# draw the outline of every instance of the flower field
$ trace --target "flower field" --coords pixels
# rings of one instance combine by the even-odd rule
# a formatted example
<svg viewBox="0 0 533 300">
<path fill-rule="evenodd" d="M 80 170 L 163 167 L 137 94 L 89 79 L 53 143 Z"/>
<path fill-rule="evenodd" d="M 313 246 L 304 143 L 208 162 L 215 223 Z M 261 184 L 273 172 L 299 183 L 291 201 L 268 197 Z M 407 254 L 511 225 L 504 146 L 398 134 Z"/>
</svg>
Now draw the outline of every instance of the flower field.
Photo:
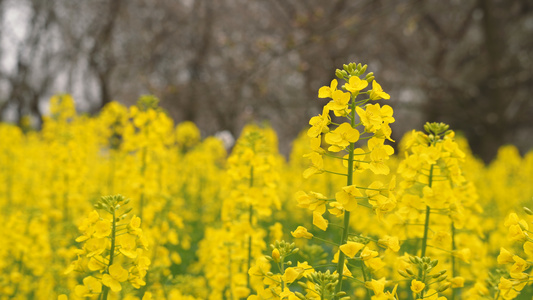
<svg viewBox="0 0 533 300">
<path fill-rule="evenodd" d="M 308 128 L 293 143 L 289 159 L 279 155 L 276 133 L 266 125 L 247 125 L 230 153 L 216 137 L 202 137 L 197 127 L 189 121 L 175 125 L 153 96 L 141 96 L 137 105 L 128 108 L 113 101 L 96 116 L 78 115 L 70 95 L 57 95 L 50 100 L 51 111 L 40 132 L 24 132 L 19 127 L 0 123 L 0 222 L 4 224 L 0 234 L 0 299 L 298 299 L 531 299 L 533 295 L 531 268 L 533 259 L 533 165 L 533 151 L 522 157 L 514 146 L 502 146 L 495 160 L 486 166 L 471 154 L 467 142 L 444 123 L 429 123 L 412 131 L 400 141 L 392 141 L 390 124 L 394 123 L 393 108 L 386 103 L 390 97 L 363 65 L 349 64 L 334 74 L 338 77 L 317 92 L 324 105 L 323 113 L 310 119 Z"/>
</svg>

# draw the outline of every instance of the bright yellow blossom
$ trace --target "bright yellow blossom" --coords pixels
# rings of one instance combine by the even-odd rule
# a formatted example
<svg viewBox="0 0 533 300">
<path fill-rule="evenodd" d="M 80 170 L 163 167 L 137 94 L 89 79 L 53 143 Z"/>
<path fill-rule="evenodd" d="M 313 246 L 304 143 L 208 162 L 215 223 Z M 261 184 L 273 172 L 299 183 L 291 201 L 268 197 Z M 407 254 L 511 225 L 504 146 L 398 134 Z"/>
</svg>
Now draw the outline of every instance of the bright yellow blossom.
<svg viewBox="0 0 533 300">
<path fill-rule="evenodd" d="M 354 143 L 359 140 L 360 135 L 358 130 L 354 128 L 348 123 L 345 122 L 340 125 L 334 130 L 330 132 L 325 135 L 325 141 L 331 145 L 327 150 L 334 152 L 338 152 L 343 150 L 352 143 Z"/>
<path fill-rule="evenodd" d="M 322 114 L 311 118 L 309 122 L 311 126 L 307 131 L 307 135 L 312 138 L 318 137 L 321 133 L 322 134 L 329 132 L 329 128 L 328 126 L 331 122 L 331 118 L 329 115 L 329 110 L 326 106 L 325 108 L 324 106 Z"/>
<path fill-rule="evenodd" d="M 346 244 L 342 245 L 339 247 L 341 251 L 349 257 L 352 258 L 362 249 L 366 246 L 365 245 L 361 243 L 350 241 L 349 240 Z"/>
<path fill-rule="evenodd" d="M 332 92 L 332 99 L 325 107 L 328 109 L 333 111 L 336 116 L 344 116 L 349 112 L 348 108 L 348 104 L 350 100 L 350 93 L 344 92 L 340 90 L 335 90 L 337 91 Z"/>
<path fill-rule="evenodd" d="M 414 293 L 418 294 L 422 292 L 424 289 L 426 285 L 423 282 L 416 280 L 413 279 L 411 283 L 411 289 Z"/>
<path fill-rule="evenodd" d="M 500 254 L 498 255 L 497 260 L 498 264 L 503 264 L 514 263 L 513 254 L 504 248 L 502 246 L 500 249 Z"/>
<path fill-rule="evenodd" d="M 121 265 L 117 264 L 114 264 L 109 267 L 109 274 L 104 274 L 102 278 L 102 284 L 103 284 L 111 288 L 112 291 L 117 292 L 121 291 L 122 287 L 120 283 L 125 281 L 127 280 L 129 275 L 128 271 L 124 269 Z"/>
<path fill-rule="evenodd" d="M 336 200 L 340 203 L 345 210 L 349 211 L 353 211 L 357 208 L 358 204 L 357 200 L 359 197 L 363 197 L 362 193 L 357 189 L 355 185 L 351 185 L 349 186 L 343 187 L 341 191 L 337 192 L 335 196 Z"/>
<path fill-rule="evenodd" d="M 77 296 L 82 297 L 89 297 L 100 294 L 102 291 L 102 285 L 99 280 L 92 276 L 88 276 L 83 279 L 83 281 L 84 285 L 79 285 L 75 287 L 75 292 Z"/>
<path fill-rule="evenodd" d="M 345 89 L 352 93 L 352 94 L 357 95 L 360 91 L 364 89 L 368 86 L 368 82 L 366 80 L 362 80 L 358 77 L 357 76 L 353 76 L 349 79 L 348 83 L 344 85 Z"/>
<path fill-rule="evenodd" d="M 328 86 L 324 86 L 319 89 L 318 97 L 321 98 L 332 98 L 332 93 L 337 90 L 338 81 L 335 79 L 334 78 L 331 82 L 329 88 Z"/>
<path fill-rule="evenodd" d="M 381 86 L 374 80 L 372 83 L 372 89 L 370 93 L 370 99 L 373 100 L 386 99 L 390 99 L 390 95 L 384 92 Z"/>
<path fill-rule="evenodd" d="M 295 231 L 291 231 L 291 235 L 296 238 L 302 238 L 311 239 L 313 236 L 313 234 L 309 232 L 308 232 L 306 228 L 302 226 L 298 226 L 296 230 Z"/>
</svg>

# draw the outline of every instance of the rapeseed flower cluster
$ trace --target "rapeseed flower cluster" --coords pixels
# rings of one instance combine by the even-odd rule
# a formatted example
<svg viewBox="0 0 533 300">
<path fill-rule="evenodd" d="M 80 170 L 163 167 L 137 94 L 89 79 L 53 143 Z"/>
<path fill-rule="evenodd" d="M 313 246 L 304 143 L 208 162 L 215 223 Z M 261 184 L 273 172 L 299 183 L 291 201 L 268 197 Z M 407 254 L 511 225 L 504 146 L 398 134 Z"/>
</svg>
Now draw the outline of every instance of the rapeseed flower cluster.
<svg viewBox="0 0 533 300">
<path fill-rule="evenodd" d="M 141 223 L 140 217 L 133 215 L 127 223 L 123 221 L 131 209 L 125 211 L 121 209 L 130 201 L 120 195 L 103 197 L 94 206 L 110 215 L 108 217 L 102 216 L 95 210 L 90 213 L 88 217 L 84 219 L 78 229 L 83 233 L 75 240 L 84 244 L 80 250 L 76 251 L 77 258 L 66 270 L 65 275 L 74 271 L 84 275 L 83 285 L 77 285 L 74 290 L 75 294 L 79 297 L 98 299 L 108 299 L 109 292 L 119 292 L 123 289 L 122 284 L 127 281 L 136 289 L 146 285 L 145 278 L 148 268 L 151 263 L 145 252 L 149 247 L 140 227 Z"/>
<path fill-rule="evenodd" d="M 272 131 L 256 126 L 246 126 L 243 131 L 227 161 L 227 172 L 226 179 L 223 183 L 224 188 L 221 193 L 223 198 L 219 226 L 215 223 L 208 226 L 205 238 L 200 243 L 199 258 L 210 288 L 209 299 L 240 299 L 248 296 L 254 283 L 248 274 L 248 270 L 266 247 L 265 240 L 269 233 L 263 226 L 259 226 L 260 222 L 264 222 L 270 218 L 275 210 L 279 210 L 281 205 L 277 191 L 279 179 L 278 169 L 280 165 L 280 158 L 275 150 L 277 141 Z"/>
</svg>

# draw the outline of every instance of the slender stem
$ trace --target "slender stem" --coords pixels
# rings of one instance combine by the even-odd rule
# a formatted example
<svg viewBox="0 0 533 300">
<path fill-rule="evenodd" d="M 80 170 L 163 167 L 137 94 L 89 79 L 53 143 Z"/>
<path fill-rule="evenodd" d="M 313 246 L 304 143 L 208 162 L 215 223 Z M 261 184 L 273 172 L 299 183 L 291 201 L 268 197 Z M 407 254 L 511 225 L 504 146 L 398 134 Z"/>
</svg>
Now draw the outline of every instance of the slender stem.
<svg viewBox="0 0 533 300">
<path fill-rule="evenodd" d="M 342 289 L 343 276 L 345 257 L 344 253 L 341 251 L 339 251 L 339 257 L 337 267 L 337 274 L 339 274 L 339 278 L 335 290 L 335 299 L 340 299 L 337 295 Z M 354 143 L 350 143 L 349 148 L 349 153 L 347 171 L 347 186 L 353 185 L 353 175 L 354 155 L 354 151 L 355 147 Z M 345 211 L 344 215 L 343 230 L 341 238 L 340 245 L 344 245 L 347 241 L 349 233 L 350 213 L 349 211 Z M 355 98 L 352 102 L 352 113 L 351 124 L 352 128 L 355 128 Z"/>
<path fill-rule="evenodd" d="M 368 281 L 372 280 L 372 276 L 371 273 L 367 275 L 367 274 L 364 261 L 361 261 L 361 271 L 362 269 L 363 276 L 365 283 Z M 367 287 L 365 290 L 365 299 L 370 300 L 371 300 L 370 290 Z"/>
<path fill-rule="evenodd" d="M 336 172 L 326 170 L 322 170 L 323 172 L 342 176 L 346 176 L 348 175 Z"/>
<path fill-rule="evenodd" d="M 424 234 L 422 242 L 421 255 L 422 259 L 426 255 L 427 241 L 429 228 L 430 212 L 430 207 L 428 206 L 426 206 L 426 212 L 424 228 Z"/>
<path fill-rule="evenodd" d="M 427 204 L 426 209 L 426 214 L 424 226 L 424 234 L 422 242 L 421 257 L 425 257 L 427 244 L 429 226 L 430 216 L 430 208 Z M 433 169 L 434 165 L 431 165 L 428 185 L 431 189 L 432 185 L 432 179 Z"/>
<path fill-rule="evenodd" d="M 312 237 L 312 238 L 323 242 L 334 246 L 339 246 L 339 245 L 333 242 L 320 238 L 319 238 L 315 236 Z"/>
<path fill-rule="evenodd" d="M 285 257 L 283 254 L 280 258 L 279 268 L 280 270 L 280 274 L 284 274 L 285 272 L 285 267 L 284 269 L 285 261 L 284 263 Z M 285 290 L 286 286 L 286 283 L 283 279 L 282 281 L 282 291 Z"/>
<path fill-rule="evenodd" d="M 427 204 L 426 207 L 426 214 L 424 226 L 424 234 L 422 242 L 421 257 L 425 257 L 426 253 L 428 234 L 429 229 L 430 213 L 430 208 Z M 432 185 L 433 177 L 432 179 L 434 165 L 432 164 L 430 168 L 430 172 L 428 180 L 428 185 L 431 189 Z M 427 284 L 426 286 L 421 292 L 421 297 L 424 297 L 425 291 L 428 287 Z M 423 275 L 422 282 L 425 282 L 426 272 L 425 268 L 423 271 Z"/>
<path fill-rule="evenodd" d="M 113 206 L 112 211 L 112 218 L 113 216 L 112 222 L 111 243 L 109 260 L 108 267 L 105 273 L 109 275 L 109 269 L 112 264 L 113 264 L 115 250 L 115 246 L 116 224 L 116 220 L 115 209 Z M 109 287 L 104 285 L 103 289 L 102 300 L 107 300 L 107 298 L 109 291 Z"/>
</svg>

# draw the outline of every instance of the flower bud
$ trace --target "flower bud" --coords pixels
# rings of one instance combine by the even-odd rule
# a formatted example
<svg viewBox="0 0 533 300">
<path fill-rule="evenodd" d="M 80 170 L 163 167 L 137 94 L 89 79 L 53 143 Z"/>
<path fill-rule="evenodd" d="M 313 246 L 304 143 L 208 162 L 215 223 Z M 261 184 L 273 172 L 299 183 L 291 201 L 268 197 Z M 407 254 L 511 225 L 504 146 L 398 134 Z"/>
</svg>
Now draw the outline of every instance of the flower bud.
<svg viewBox="0 0 533 300">
<path fill-rule="evenodd" d="M 409 274 L 407 274 L 407 272 L 402 270 L 398 270 L 398 272 L 401 276 L 406 278 L 410 278 Z"/>
<path fill-rule="evenodd" d="M 350 72 L 350 66 L 345 64 L 343 64 L 343 68 L 346 72 Z"/>
<path fill-rule="evenodd" d="M 437 278 L 441 276 L 447 272 L 447 270 L 441 270 L 441 271 L 433 275 L 432 274 L 432 278 Z"/>
<path fill-rule="evenodd" d="M 438 260 L 433 260 L 430 262 L 430 266 L 433 268 L 437 266 L 438 262 Z"/>
<path fill-rule="evenodd" d="M 272 258 L 275 262 L 279 262 L 280 260 L 280 253 L 278 249 L 276 247 L 272 252 Z"/>
<path fill-rule="evenodd" d="M 439 287 L 437 290 L 438 293 L 444 292 L 446 290 L 451 286 L 451 283 L 447 282 L 449 283 L 446 283 L 440 286 Z"/>
<path fill-rule="evenodd" d="M 341 291 L 337 293 L 336 296 L 338 297 L 342 297 L 347 296 L 347 293 L 345 291 Z"/>
<path fill-rule="evenodd" d="M 410 259 L 411 263 L 416 264 L 418 264 L 418 261 L 415 259 L 418 257 L 413 256 L 409 256 L 409 261 Z"/>
</svg>

